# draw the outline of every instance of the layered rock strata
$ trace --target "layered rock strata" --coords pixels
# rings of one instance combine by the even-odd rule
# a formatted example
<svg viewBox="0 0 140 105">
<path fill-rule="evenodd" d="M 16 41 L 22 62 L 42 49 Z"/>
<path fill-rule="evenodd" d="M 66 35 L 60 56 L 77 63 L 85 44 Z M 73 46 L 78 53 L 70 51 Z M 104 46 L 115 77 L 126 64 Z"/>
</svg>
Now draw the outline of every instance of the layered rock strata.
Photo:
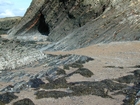
<svg viewBox="0 0 140 105">
<path fill-rule="evenodd" d="M 8 31 L 14 26 L 20 22 L 21 18 L 22 17 L 9 17 L 5 18 L 1 18 L 0 21 L 0 34 L 7 34 Z"/>
<path fill-rule="evenodd" d="M 0 39 L 0 70 L 14 69 L 17 68 L 27 65 L 41 59 L 45 58 L 46 56 L 45 54 L 33 48 L 29 47 L 22 46 L 22 44 L 18 41 L 13 41 L 15 40 L 10 41 L 5 39 Z"/>
<path fill-rule="evenodd" d="M 41 1 L 37 0 L 33 0 L 25 15 L 22 19 L 20 23 L 14 27 L 9 31 L 9 37 L 17 38 L 18 39 L 27 41 L 28 40 L 41 40 L 54 42 L 56 43 L 49 45 L 52 47 L 46 48 L 44 49 L 58 50 L 70 50 L 87 46 L 93 44 L 98 43 L 102 43 L 100 42 L 106 43 L 114 41 L 126 41 L 139 40 L 140 38 L 139 30 L 140 24 L 139 25 L 140 18 L 139 20 L 140 15 L 139 11 L 140 7 L 139 8 L 140 1 L 138 0 L 125 0 L 127 1 L 122 0 L 116 1 L 118 0 L 92 0 L 94 1 L 88 0 L 52 0 L 54 1 L 47 0 L 43 0 Z"/>
<path fill-rule="evenodd" d="M 10 37 L 15 36 L 19 38 L 18 35 L 23 36 L 28 35 L 26 36 L 33 35 L 38 34 L 38 35 L 42 34 L 43 35 L 49 35 L 49 38 L 47 38 L 51 41 L 57 41 L 61 39 L 66 36 L 74 30 L 84 25 L 92 19 L 94 19 L 102 14 L 108 6 L 109 4 L 109 0 L 104 0 L 98 1 L 94 0 L 92 3 L 90 0 L 90 2 L 79 0 L 65 0 L 67 1 L 61 0 L 52 0 L 54 1 L 47 0 L 43 0 L 41 1 L 37 0 L 33 0 L 25 15 L 22 19 L 20 23 L 13 28 L 9 33 Z"/>
</svg>

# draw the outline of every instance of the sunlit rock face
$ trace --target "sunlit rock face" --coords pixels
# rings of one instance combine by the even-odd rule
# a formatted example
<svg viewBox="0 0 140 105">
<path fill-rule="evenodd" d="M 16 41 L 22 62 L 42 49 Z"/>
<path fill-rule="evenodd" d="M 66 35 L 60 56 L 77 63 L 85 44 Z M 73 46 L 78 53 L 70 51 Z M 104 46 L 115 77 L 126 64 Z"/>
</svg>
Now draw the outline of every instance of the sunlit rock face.
<svg viewBox="0 0 140 105">
<path fill-rule="evenodd" d="M 15 25 L 9 32 L 9 37 L 16 38 L 18 39 L 27 41 L 28 40 L 37 40 L 35 41 L 41 40 L 45 41 L 58 42 L 50 46 L 58 50 L 64 49 L 67 50 L 78 48 L 79 48 L 93 44 L 102 42 L 105 43 L 115 41 L 126 41 L 139 40 L 140 36 L 140 30 L 139 32 L 140 23 L 139 25 L 140 17 L 139 8 L 140 1 L 138 0 L 83 0 L 33 0 L 31 4 L 26 13 L 18 25 Z"/>
</svg>

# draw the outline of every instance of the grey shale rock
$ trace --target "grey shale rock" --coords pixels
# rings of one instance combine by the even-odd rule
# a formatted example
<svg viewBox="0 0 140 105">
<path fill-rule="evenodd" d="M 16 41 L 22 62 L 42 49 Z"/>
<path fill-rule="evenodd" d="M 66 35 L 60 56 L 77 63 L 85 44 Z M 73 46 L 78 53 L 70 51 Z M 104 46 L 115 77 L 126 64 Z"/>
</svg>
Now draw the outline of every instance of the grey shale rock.
<svg viewBox="0 0 140 105">
<path fill-rule="evenodd" d="M 49 79 L 47 80 L 53 81 L 63 76 L 65 76 L 64 72 L 63 75 L 60 73 L 58 73 L 63 71 L 58 67 L 61 66 L 66 65 L 70 65 L 76 62 L 80 64 L 82 64 L 90 61 L 95 59 L 85 56 L 77 55 L 73 54 L 65 55 L 51 55 L 47 54 L 46 57 L 40 60 L 39 59 L 37 63 L 36 61 L 36 67 L 40 66 L 49 67 L 48 69 L 44 70 L 42 70 L 34 74 L 33 74 L 29 72 L 28 73 L 23 70 L 11 71 L 3 71 L 0 75 L 1 76 L 0 79 L 1 82 L 14 82 L 14 85 L 10 85 L 0 90 L 2 92 L 11 92 L 18 93 L 22 90 L 24 90 L 30 88 L 36 88 L 45 83 L 40 79 L 45 78 Z M 25 78 L 27 79 L 25 82 Z M 33 63 L 31 66 L 34 65 Z"/>
<path fill-rule="evenodd" d="M 140 11 L 139 13 L 140 8 L 140 4 L 139 0 L 83 0 L 33 0 L 25 15 L 23 17 L 21 21 L 16 25 L 8 32 L 9 36 L 10 37 L 14 39 L 24 40 L 25 41 L 32 40 L 36 41 L 41 40 L 53 42 L 44 47 L 40 50 L 48 50 L 52 51 L 61 50 L 71 50 L 88 46 L 93 44 L 100 43 L 107 43 L 117 41 L 131 41 L 140 40 L 140 33 L 139 29 L 140 25 Z M 132 27 L 127 27 L 127 26 L 131 26 Z"/>
<path fill-rule="evenodd" d="M 15 78 L 17 77 L 20 78 L 26 75 L 24 71 L 10 72 L 6 72 L 5 74 L 3 70 L 3 73 L 0 74 L 1 78 L 0 76 L 0 81 L 3 82 L 10 82 Z"/>
<path fill-rule="evenodd" d="M 1 50 L 0 48 L 0 70 L 13 69 L 18 68 L 24 66 L 25 66 L 39 60 L 47 57 L 44 53 L 33 48 L 29 47 L 22 46 L 19 41 L 16 41 L 12 40 L 14 41 L 2 40 L 1 38 L 0 46 Z"/>
<path fill-rule="evenodd" d="M 1 89 L 1 92 L 5 92 L 3 93 L 7 92 L 14 93 L 18 93 L 22 90 L 26 90 L 24 89 L 28 88 L 27 82 L 25 81 L 21 81 L 16 83 L 12 86 L 13 85 L 10 85 L 8 86 L 3 89 Z"/>
<path fill-rule="evenodd" d="M 8 31 L 13 27 L 20 22 L 21 18 L 22 17 L 8 17 L 4 18 L 0 18 L 0 35 L 3 34 L 7 34 Z"/>
<path fill-rule="evenodd" d="M 32 39 L 35 37 L 39 38 L 44 35 L 49 35 L 49 40 L 57 41 L 64 37 L 69 33 L 71 32 L 76 28 L 78 28 L 86 24 L 89 20 L 93 18 L 93 19 L 97 17 L 104 12 L 103 5 L 105 8 L 109 6 L 109 1 L 107 0 L 101 0 L 101 2 L 99 1 L 94 0 L 93 3 L 89 2 L 88 4 L 86 1 L 72 0 L 67 0 L 63 2 L 64 1 L 58 0 L 53 1 L 47 0 L 33 0 L 31 4 L 26 13 L 19 24 L 12 28 L 9 32 L 10 37 L 15 37 L 19 39 L 21 39 L 25 38 L 25 40 Z M 90 5 L 94 5 L 91 9 L 90 7 L 92 6 Z M 100 5 L 95 5 L 97 4 L 99 4 Z"/>
</svg>

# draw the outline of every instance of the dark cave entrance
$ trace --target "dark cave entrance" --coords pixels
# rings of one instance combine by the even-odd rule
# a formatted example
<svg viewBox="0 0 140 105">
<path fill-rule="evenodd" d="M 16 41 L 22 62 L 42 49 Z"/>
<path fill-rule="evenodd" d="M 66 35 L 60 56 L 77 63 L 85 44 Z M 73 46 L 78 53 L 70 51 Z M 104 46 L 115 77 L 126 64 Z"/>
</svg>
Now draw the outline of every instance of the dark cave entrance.
<svg viewBox="0 0 140 105">
<path fill-rule="evenodd" d="M 38 31 L 43 35 L 49 36 L 48 35 L 50 32 L 49 27 L 47 23 L 45 23 L 45 19 L 43 14 L 41 14 L 38 27 Z"/>
</svg>

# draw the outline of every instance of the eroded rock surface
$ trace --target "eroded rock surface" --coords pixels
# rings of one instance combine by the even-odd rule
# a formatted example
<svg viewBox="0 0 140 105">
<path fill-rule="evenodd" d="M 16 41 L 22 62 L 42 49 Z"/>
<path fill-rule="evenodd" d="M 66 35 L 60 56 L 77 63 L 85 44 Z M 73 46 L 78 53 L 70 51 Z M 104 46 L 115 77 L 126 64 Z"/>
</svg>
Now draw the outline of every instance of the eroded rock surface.
<svg viewBox="0 0 140 105">
<path fill-rule="evenodd" d="M 139 25 L 140 18 L 139 20 L 140 15 L 139 11 L 140 7 L 139 8 L 140 1 L 138 0 L 118 0 L 120 1 L 114 0 L 92 0 L 94 1 L 88 0 L 65 0 L 67 1 L 59 0 L 51 1 L 47 0 L 43 0 L 41 1 L 37 0 L 33 0 L 25 15 L 22 19 L 20 23 L 14 27 L 9 32 L 9 37 L 18 38 L 16 39 L 25 40 L 42 40 L 46 41 L 47 40 L 56 43 L 53 43 L 41 50 L 70 50 L 87 46 L 93 44 L 103 42 L 101 43 L 106 43 L 114 41 L 126 41 L 139 40 L 140 36 L 139 31 L 140 23 Z"/>
<path fill-rule="evenodd" d="M 46 51 L 71 50 L 76 49 L 88 46 L 92 44 L 101 43 L 106 43 L 114 41 L 125 41 L 140 40 L 140 30 L 139 32 L 140 24 L 140 14 L 139 10 L 140 0 L 71 0 L 33 0 L 25 15 L 17 25 L 16 25 L 10 30 L 12 23 L 8 22 L 8 27 L 4 25 L 2 27 L 7 29 L 4 33 L 8 31 L 9 36 L 8 37 L 14 40 L 9 40 L 0 38 L 0 104 L 4 105 L 10 103 L 14 99 L 19 98 L 13 94 L 19 95 L 20 99 L 24 99 L 13 103 L 14 105 L 23 104 L 28 104 L 35 105 L 31 100 L 36 101 L 32 96 L 30 101 L 30 99 L 25 99 L 21 96 L 21 92 L 30 92 L 29 96 L 35 95 L 38 100 L 45 98 L 55 98 L 74 97 L 93 95 L 100 96 L 104 98 L 108 98 L 113 99 L 114 96 L 119 94 L 127 96 L 124 100 L 124 105 L 131 105 L 135 104 L 138 105 L 140 101 L 140 97 L 139 93 L 140 87 L 139 77 L 140 71 L 139 72 L 140 65 L 133 66 L 135 64 L 131 61 L 137 59 L 133 59 L 134 55 L 137 55 L 137 58 L 139 57 L 139 51 L 136 52 L 128 49 L 125 51 L 130 54 L 128 58 L 124 57 L 124 59 L 120 57 L 124 56 L 122 50 L 114 54 L 114 56 L 104 56 L 105 53 L 96 57 L 94 54 L 90 57 L 77 54 L 62 54 L 61 56 L 59 51 L 57 55 L 51 54 L 46 54 L 42 51 L 48 50 Z M 120 73 L 121 78 L 98 80 L 98 79 L 93 71 L 97 72 L 102 76 L 104 75 L 98 72 L 98 69 L 106 70 L 108 73 L 113 72 L 109 70 L 115 70 L 120 72 L 131 68 L 139 68 L 133 72 L 130 72 L 131 74 L 123 76 L 124 75 Z M 100 66 L 102 66 L 102 59 L 104 58 L 109 59 L 103 63 L 105 63 L 105 67 L 96 67 L 92 68 L 90 61 L 93 60 L 92 64 L 94 65 L 94 56 L 96 61 L 97 60 Z M 132 66 L 129 66 L 128 68 L 118 65 L 122 63 L 126 64 L 128 60 L 130 61 Z M 108 64 L 112 64 L 117 60 L 117 66 L 110 65 Z M 41 41 L 41 44 L 38 44 L 36 41 Z M 88 63 L 89 68 L 87 68 L 86 63 Z M 88 52 L 92 53 L 93 49 Z M 100 51 L 105 51 L 105 47 L 104 49 Z M 93 78 L 94 74 L 96 76 Z M 115 51 L 110 53 L 114 53 Z M 132 84 L 130 87 L 130 83 Z"/>
<path fill-rule="evenodd" d="M 0 34 L 7 34 L 8 31 L 13 27 L 20 22 L 21 18 L 22 17 L 10 17 L 12 18 L 9 17 L 7 18 L 1 18 L 0 21 Z"/>
<path fill-rule="evenodd" d="M 70 55 L 45 55 L 47 56 L 43 59 L 36 61 L 38 62 L 33 62 L 36 64 L 31 64 L 24 67 L 30 67 L 34 68 L 42 66 L 45 67 L 49 67 L 48 69 L 40 70 L 39 71 L 34 73 L 34 74 L 24 70 L 12 71 L 6 70 L 8 71 L 2 71 L 0 75 L 0 82 L 13 82 L 13 85 L 10 85 L 2 89 L 0 89 L 1 92 L 12 92 L 17 93 L 28 88 L 36 88 L 45 83 L 40 79 L 45 78 L 46 78 L 50 81 L 53 81 L 63 76 L 67 76 L 70 74 L 65 74 L 65 72 L 64 70 L 59 68 L 59 66 L 70 65 L 73 67 L 75 66 L 75 61 L 76 62 L 79 62 L 79 64 L 83 64 L 92 60 L 94 59 L 89 57 L 77 55 L 72 55 L 68 54 Z M 80 73 L 82 75 L 86 74 L 85 75 L 90 77 L 91 75 L 92 77 L 92 72 L 89 71 L 85 69 L 81 70 L 78 70 L 72 73 Z M 78 65 L 77 68 L 80 68 Z M 72 66 L 73 64 L 74 66 Z"/>
<path fill-rule="evenodd" d="M 93 79 L 94 73 L 92 69 L 99 69 L 95 68 L 91 68 L 89 69 L 85 67 L 85 63 L 90 63 L 92 60 L 92 64 L 94 64 L 94 61 L 98 59 L 97 58 L 93 59 L 93 58 L 81 55 L 71 54 L 54 55 L 52 54 L 44 54 L 45 56 L 44 58 L 37 60 L 30 64 L 23 66 L 23 68 L 18 68 L 14 70 L 2 70 L 0 74 L 0 83 L 2 83 L 0 89 L 0 94 L 3 95 L 4 93 L 17 94 L 20 96 L 21 92 L 28 92 L 35 95 L 38 101 L 39 100 L 43 98 L 54 98 L 59 99 L 57 98 L 72 97 L 76 97 L 88 95 L 95 95 L 100 96 L 104 98 L 109 98 L 113 99 L 113 96 L 120 94 L 122 95 L 126 95 L 127 96 L 124 100 L 124 105 L 134 104 L 136 102 L 134 101 L 139 102 L 139 98 L 135 98 L 139 96 L 136 94 L 139 90 L 139 65 L 134 66 L 130 66 L 128 67 L 129 69 L 133 68 L 137 68 L 138 69 L 132 72 L 131 71 L 131 75 L 121 77 L 117 79 L 107 79 L 99 81 L 97 79 L 97 81 Z M 35 46 L 36 46 L 35 42 L 26 43 L 22 42 L 12 41 L 12 43 L 7 40 L 3 40 L 3 45 L 10 43 L 11 45 L 14 43 L 18 43 L 18 47 L 8 47 L 8 49 L 21 47 L 22 50 L 23 47 L 31 49 L 27 51 L 32 51 L 34 45 Z M 116 70 L 124 70 L 124 67 L 120 66 L 104 66 L 103 68 L 107 69 Z M 74 76 L 80 77 L 86 79 L 86 81 L 73 80 L 73 82 L 68 82 L 69 78 L 74 78 Z M 21 103 L 28 102 L 28 101 L 25 100 L 21 101 L 17 101 L 17 103 Z M 130 82 L 136 84 L 133 86 L 129 86 Z M 2 100 L 2 102 L 0 101 L 3 105 L 4 104 Z M 39 44 L 39 48 L 42 47 Z M 114 92 L 111 95 L 110 92 Z M 34 99 L 32 96 L 31 100 Z M 30 56 L 30 54 L 25 56 Z M 24 47 L 21 45 L 25 45 Z M 10 101 L 8 103 L 12 101 L 10 99 Z"/>
<path fill-rule="evenodd" d="M 10 41 L 6 39 L 0 39 L 0 70 L 13 69 L 27 65 L 36 61 L 40 59 L 42 59 L 46 57 L 47 56 L 43 53 L 35 49 L 30 47 L 30 46 L 27 47 L 22 45 L 20 42 L 21 41 L 10 40 L 12 41 Z"/>
<path fill-rule="evenodd" d="M 97 17 L 102 13 L 104 12 L 106 8 L 109 4 L 109 2 L 108 0 L 102 1 L 104 0 L 100 1 L 102 2 L 94 0 L 95 3 L 92 4 L 95 6 L 91 6 L 91 3 L 86 2 L 79 0 L 68 0 L 64 1 L 58 0 L 53 1 L 45 0 L 40 1 L 38 0 L 33 0 L 24 17 L 23 17 L 21 22 L 12 29 L 9 33 L 10 36 L 16 36 L 16 37 L 24 35 L 32 35 L 36 34 L 49 35 L 49 40 L 56 41 L 61 39 L 69 33 L 70 33 L 77 28 L 82 26 L 86 24 L 90 19 L 93 19 Z M 96 3 L 98 4 L 100 5 L 96 5 Z"/>
</svg>

